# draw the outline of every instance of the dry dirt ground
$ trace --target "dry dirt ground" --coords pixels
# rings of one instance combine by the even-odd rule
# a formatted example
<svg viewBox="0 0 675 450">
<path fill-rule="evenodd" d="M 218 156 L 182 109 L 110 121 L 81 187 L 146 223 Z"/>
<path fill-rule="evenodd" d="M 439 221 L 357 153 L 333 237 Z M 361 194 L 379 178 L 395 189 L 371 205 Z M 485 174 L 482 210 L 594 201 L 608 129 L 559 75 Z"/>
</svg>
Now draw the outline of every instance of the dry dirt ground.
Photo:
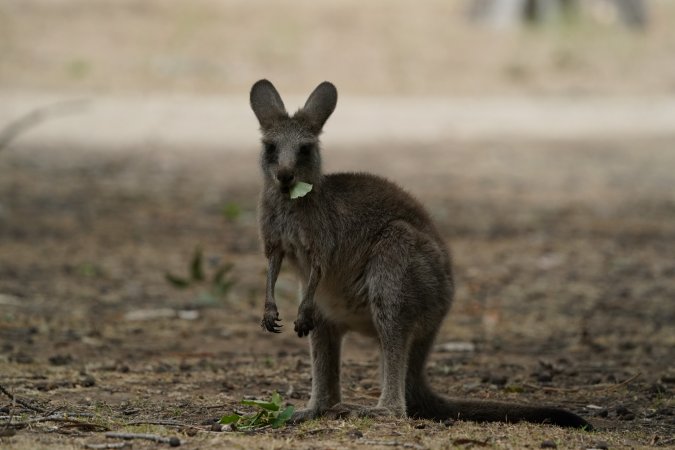
<svg viewBox="0 0 675 450">
<path fill-rule="evenodd" d="M 562 448 L 675 446 L 675 158 L 672 119 L 675 70 L 675 2 L 652 0 L 650 29 L 626 33 L 599 10 L 577 23 L 519 32 L 495 32 L 466 22 L 465 2 L 388 0 L 327 2 L 301 1 L 194 0 L 186 3 L 157 0 L 3 0 L 0 6 L 0 124 L 46 103 L 25 98 L 109 98 L 87 106 L 95 122 L 73 115 L 39 125 L 0 151 L 0 384 L 23 405 L 0 393 L 0 449 L 80 449 L 87 444 L 112 443 L 104 431 L 148 432 L 179 438 L 188 449 L 253 448 L 413 448 L 537 448 L 547 439 Z M 408 420 L 313 421 L 299 426 L 248 433 L 211 431 L 214 420 L 241 407 L 242 397 L 267 398 L 276 390 L 297 407 L 308 401 L 310 382 L 307 342 L 287 332 L 274 336 L 260 330 L 265 262 L 257 242 L 255 207 L 259 185 L 253 119 L 244 98 L 253 81 L 265 76 L 273 80 L 284 94 L 303 94 L 327 77 L 347 96 L 396 96 L 388 115 L 349 115 L 340 105 L 325 136 L 327 170 L 369 170 L 399 181 L 428 207 L 455 255 L 458 292 L 427 371 L 435 388 L 447 395 L 560 405 L 587 417 L 599 431 L 571 431 L 545 425 L 448 423 Z M 378 395 L 377 354 L 368 339 L 348 337 L 343 367 L 343 395 L 348 402 L 375 403 Z M 233 265 L 225 280 L 235 283 L 215 293 L 210 279 L 181 290 L 166 281 L 166 273 L 184 276 L 196 247 L 202 247 L 208 277 L 223 264 Z M 285 328 L 294 320 L 296 283 L 286 272 L 277 288 Z M 223 95 L 243 98 L 224 120 L 220 110 L 203 99 Z M 184 95 L 201 99 L 164 110 L 148 100 Z M 443 119 L 430 123 L 417 97 L 429 99 Z M 499 114 L 487 114 L 472 98 L 488 95 Z M 121 131 L 154 129 L 151 138 L 126 140 Z M 530 99 L 552 102 L 542 116 Z M 167 447 L 153 442 L 133 441 L 134 448 Z M 377 128 L 374 140 L 359 134 L 371 124 Z M 599 110 L 586 108 L 593 96 L 603 97 Z M 130 96 L 140 111 L 127 114 Z M 60 421 L 41 420 L 52 412 Z"/>
<path fill-rule="evenodd" d="M 546 425 L 446 423 L 416 420 L 376 420 L 316 421 L 293 427 L 248 433 L 210 431 L 213 421 L 233 410 L 247 410 L 237 403 L 244 397 L 266 398 L 276 390 L 297 407 L 308 400 L 310 381 L 307 342 L 286 331 L 278 336 L 263 332 L 258 325 L 262 309 L 265 261 L 258 249 L 255 214 L 258 180 L 255 151 L 219 149 L 138 149 L 129 152 L 23 145 L 18 141 L 0 154 L 0 384 L 37 411 L 15 404 L 0 395 L 0 432 L 10 422 L 27 424 L 0 440 L 1 449 L 72 448 L 107 442 L 103 430 L 149 432 L 181 438 L 184 448 L 429 448 L 537 448 L 548 439 L 563 448 L 675 446 L 675 183 L 672 138 L 631 140 L 458 142 L 362 148 L 335 147 L 325 151 L 327 170 L 371 170 L 399 181 L 427 205 L 454 252 L 458 296 L 437 343 L 460 342 L 459 348 L 436 348 L 427 371 L 435 388 L 448 395 L 561 405 L 588 418 L 599 431 L 568 431 Z M 378 394 L 377 354 L 368 340 L 355 336 L 347 339 L 343 369 L 343 395 L 348 402 L 374 403 Z M 184 275 L 196 246 L 203 248 L 207 275 L 222 263 L 231 263 L 233 286 L 223 295 L 211 293 L 208 281 L 182 291 L 164 280 L 167 272 Z M 284 272 L 277 291 L 286 328 L 294 320 L 295 282 Z M 30 421 L 51 413 L 68 415 L 81 423 Z M 133 448 L 154 448 L 167 445 L 134 440 Z M 173 421 L 174 425 L 151 425 L 152 421 Z"/>
</svg>

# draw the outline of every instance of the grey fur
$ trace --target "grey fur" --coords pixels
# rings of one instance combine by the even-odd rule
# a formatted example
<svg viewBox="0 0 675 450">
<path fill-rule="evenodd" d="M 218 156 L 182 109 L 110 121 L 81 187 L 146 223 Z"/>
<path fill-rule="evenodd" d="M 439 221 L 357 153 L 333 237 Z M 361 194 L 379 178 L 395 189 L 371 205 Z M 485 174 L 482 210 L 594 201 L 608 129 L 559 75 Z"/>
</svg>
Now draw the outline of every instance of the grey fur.
<svg viewBox="0 0 675 450">
<path fill-rule="evenodd" d="M 259 206 L 261 235 L 269 265 L 263 328 L 273 332 L 279 332 L 279 318 L 274 298 L 274 287 L 283 259 L 288 260 L 301 281 L 302 295 L 295 326 L 297 335 L 310 337 L 312 364 L 312 394 L 307 408 L 296 412 L 294 420 L 298 421 L 321 416 L 367 415 L 408 416 L 437 419 L 456 418 L 483 421 L 517 421 L 548 422 L 569 426 L 589 426 L 583 419 L 565 410 L 505 403 L 447 399 L 433 393 L 426 379 L 425 365 L 435 337 L 450 306 L 454 292 L 450 257 L 444 241 L 424 209 L 417 201 L 393 183 L 373 175 L 362 173 L 322 174 L 318 137 L 324 124 L 333 111 L 337 101 L 337 89 L 329 82 L 321 83 L 310 96 L 305 106 L 292 116 L 287 113 L 278 92 L 268 80 L 260 80 L 251 89 L 251 106 L 261 125 L 263 147 L 261 161 L 264 183 Z M 343 336 L 347 331 L 356 331 L 376 338 L 380 345 L 382 393 L 376 407 L 362 407 L 340 403 L 340 349 Z M 298 180 L 312 184 L 314 189 L 304 197 L 291 200 L 288 192 Z"/>
</svg>

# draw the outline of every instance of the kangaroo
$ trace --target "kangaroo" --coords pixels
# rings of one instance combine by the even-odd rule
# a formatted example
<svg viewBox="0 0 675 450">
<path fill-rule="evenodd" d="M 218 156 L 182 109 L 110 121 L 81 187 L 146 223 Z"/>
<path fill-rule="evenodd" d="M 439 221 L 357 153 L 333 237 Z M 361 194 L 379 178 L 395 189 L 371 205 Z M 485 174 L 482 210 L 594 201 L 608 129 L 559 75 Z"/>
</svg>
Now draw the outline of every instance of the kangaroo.
<svg viewBox="0 0 675 450">
<path fill-rule="evenodd" d="M 312 366 L 312 390 L 307 408 L 295 411 L 292 421 L 298 422 L 319 417 L 385 416 L 482 421 L 549 423 L 563 426 L 592 428 L 584 419 L 563 409 L 489 401 L 444 398 L 432 392 L 425 374 L 425 366 L 435 338 L 452 301 L 454 289 L 450 255 L 443 239 L 420 203 L 392 182 L 368 173 L 322 174 L 319 134 L 337 104 L 337 89 L 329 82 L 322 82 L 311 94 L 303 107 L 291 116 L 287 113 L 281 97 L 270 81 L 260 79 L 250 90 L 250 104 L 260 124 L 263 144 L 260 161 L 264 180 L 259 206 L 260 234 L 268 264 L 266 294 L 262 327 L 271 332 L 280 333 L 279 315 L 275 301 L 274 288 L 283 260 L 288 260 L 301 281 L 301 301 L 293 328 L 299 337 L 309 336 Z M 381 352 L 380 365 L 381 395 L 375 408 L 342 403 L 340 388 L 340 355 L 343 336 L 349 330 L 376 338 Z M 291 197 L 298 183 L 312 187 L 306 195 Z"/>
</svg>

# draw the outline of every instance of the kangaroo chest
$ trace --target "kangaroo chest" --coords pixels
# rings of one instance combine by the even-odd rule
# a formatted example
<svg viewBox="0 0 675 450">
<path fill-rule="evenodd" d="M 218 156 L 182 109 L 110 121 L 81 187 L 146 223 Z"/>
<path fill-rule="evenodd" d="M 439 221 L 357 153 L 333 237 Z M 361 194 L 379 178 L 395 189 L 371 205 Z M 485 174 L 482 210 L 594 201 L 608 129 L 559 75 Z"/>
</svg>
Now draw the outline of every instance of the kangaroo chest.
<svg viewBox="0 0 675 450">
<path fill-rule="evenodd" d="M 314 254 L 312 247 L 313 242 L 309 237 L 307 231 L 299 227 L 291 225 L 284 227 L 280 237 L 280 243 L 285 255 L 288 260 L 301 275 L 308 276 L 312 263 L 312 254 Z"/>
</svg>

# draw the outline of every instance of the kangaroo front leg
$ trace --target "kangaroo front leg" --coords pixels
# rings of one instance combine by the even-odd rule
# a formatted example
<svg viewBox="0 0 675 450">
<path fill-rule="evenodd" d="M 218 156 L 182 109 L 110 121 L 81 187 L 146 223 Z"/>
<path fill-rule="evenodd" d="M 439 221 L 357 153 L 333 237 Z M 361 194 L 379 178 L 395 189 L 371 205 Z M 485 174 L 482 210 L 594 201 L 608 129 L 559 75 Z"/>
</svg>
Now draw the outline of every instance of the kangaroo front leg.
<svg viewBox="0 0 675 450">
<path fill-rule="evenodd" d="M 310 271 L 309 279 L 301 302 L 299 306 L 297 318 L 294 323 L 295 327 L 295 331 L 299 337 L 307 336 L 312 329 L 314 329 L 314 317 L 315 311 L 314 298 L 317 287 L 321 278 L 321 271 L 319 267 L 315 266 Z"/>
<path fill-rule="evenodd" d="M 262 328 L 275 333 L 279 333 L 281 325 L 277 323 L 280 319 L 274 295 L 275 286 L 284 256 L 283 250 L 275 249 L 271 254 L 269 258 L 267 277 L 267 282 L 266 295 L 263 318 L 261 324 Z"/>
</svg>

